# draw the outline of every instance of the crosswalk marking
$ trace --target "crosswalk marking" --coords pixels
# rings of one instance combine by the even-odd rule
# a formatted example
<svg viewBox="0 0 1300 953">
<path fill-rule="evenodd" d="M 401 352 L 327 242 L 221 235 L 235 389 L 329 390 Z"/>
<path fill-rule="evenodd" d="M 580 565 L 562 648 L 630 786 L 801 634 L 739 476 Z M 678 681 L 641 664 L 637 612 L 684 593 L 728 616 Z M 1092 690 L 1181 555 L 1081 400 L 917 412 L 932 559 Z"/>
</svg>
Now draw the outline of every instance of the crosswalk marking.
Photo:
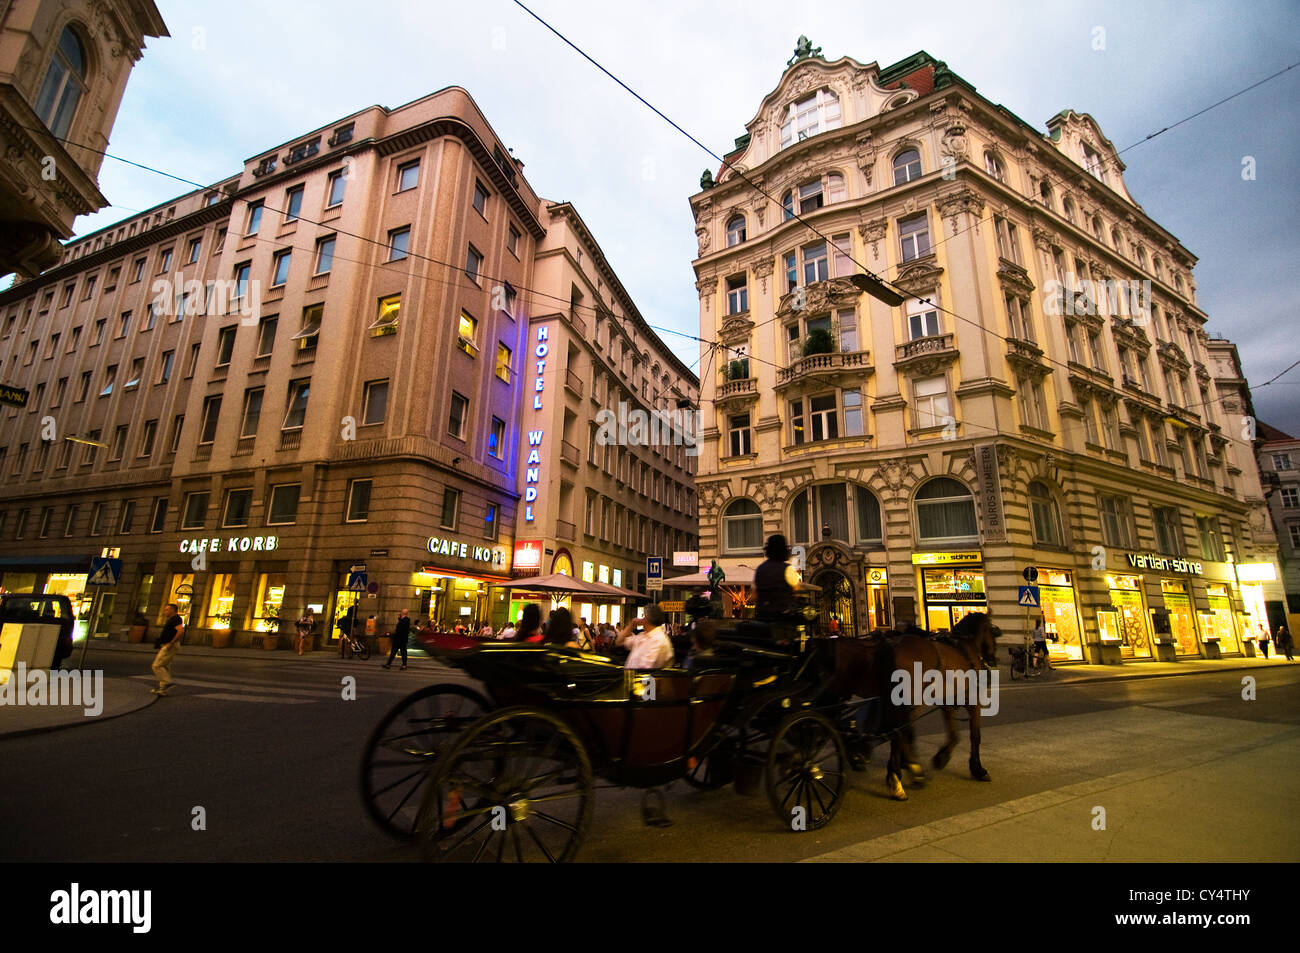
<svg viewBox="0 0 1300 953">
<path fill-rule="evenodd" d="M 307 688 L 282 688 L 271 686 L 265 686 L 254 683 L 193 679 L 186 678 L 172 683 L 179 688 L 206 688 L 227 689 L 254 694 L 269 695 L 309 696 L 313 698 L 337 699 L 341 697 L 339 690 L 327 690 Z M 131 677 L 135 679 L 152 682 L 157 680 L 150 676 L 136 675 Z"/>
</svg>

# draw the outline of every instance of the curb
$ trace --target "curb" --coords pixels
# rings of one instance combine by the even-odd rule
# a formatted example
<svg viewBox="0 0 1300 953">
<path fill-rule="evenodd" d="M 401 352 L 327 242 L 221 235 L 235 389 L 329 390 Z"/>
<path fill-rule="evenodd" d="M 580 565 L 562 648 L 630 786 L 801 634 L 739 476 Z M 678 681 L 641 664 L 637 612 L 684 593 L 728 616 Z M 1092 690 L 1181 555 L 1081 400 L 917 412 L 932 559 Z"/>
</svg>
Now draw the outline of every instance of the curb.
<svg viewBox="0 0 1300 953">
<path fill-rule="evenodd" d="M 8 739 L 47 733 L 108 722 L 146 709 L 158 701 L 158 696 L 152 694 L 142 705 L 103 717 L 97 717 L 93 719 L 83 719 L 5 732 L 0 732 L 0 741 Z"/>
</svg>

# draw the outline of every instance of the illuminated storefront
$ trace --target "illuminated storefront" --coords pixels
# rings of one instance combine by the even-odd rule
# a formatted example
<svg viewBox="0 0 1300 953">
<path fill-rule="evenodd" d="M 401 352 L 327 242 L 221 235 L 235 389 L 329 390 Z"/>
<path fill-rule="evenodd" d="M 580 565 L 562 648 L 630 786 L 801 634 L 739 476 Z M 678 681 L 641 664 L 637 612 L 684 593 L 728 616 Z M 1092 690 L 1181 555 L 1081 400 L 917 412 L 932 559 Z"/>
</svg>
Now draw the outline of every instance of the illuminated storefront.
<svg viewBox="0 0 1300 953">
<path fill-rule="evenodd" d="M 1261 634 L 1270 632 L 1263 583 L 1277 581 L 1276 566 L 1272 563 L 1237 563 L 1236 571 L 1246 618 L 1244 634 L 1248 633 L 1251 638 L 1258 639 Z"/>
<path fill-rule="evenodd" d="M 1071 571 L 1038 566 L 1039 577 L 1037 583 L 1039 589 L 1044 628 L 1049 637 L 1048 646 L 1052 660 L 1080 661 L 1083 657 L 1082 626 Z"/>
<path fill-rule="evenodd" d="M 1150 658 L 1152 654 L 1151 630 L 1146 616 L 1142 588 L 1142 577 L 1138 576 L 1107 574 L 1107 581 L 1112 610 L 1098 610 L 1099 633 L 1102 643 L 1118 644 L 1123 659 Z"/>
<path fill-rule="evenodd" d="M 889 604 L 887 568 L 879 567 L 867 568 L 867 602 L 868 632 L 892 627 Z"/>
<path fill-rule="evenodd" d="M 1238 654 L 1242 652 L 1241 643 L 1237 636 L 1236 623 L 1227 584 L 1209 584 L 1207 588 L 1208 611 L 1200 613 L 1201 619 L 1202 638 L 1206 640 L 1216 640 L 1222 654 Z"/>
<path fill-rule="evenodd" d="M 924 619 L 923 627 L 932 632 L 950 631 L 961 618 L 972 612 L 987 612 L 987 599 L 981 553 L 973 552 L 956 553 L 927 553 L 913 554 L 912 561 L 919 573 Z"/>
<path fill-rule="evenodd" d="M 1197 639 L 1191 598 L 1185 580 L 1160 580 L 1164 604 L 1169 616 L 1170 633 L 1174 641 L 1176 654 L 1184 656 L 1200 655 L 1200 651 Z"/>
</svg>

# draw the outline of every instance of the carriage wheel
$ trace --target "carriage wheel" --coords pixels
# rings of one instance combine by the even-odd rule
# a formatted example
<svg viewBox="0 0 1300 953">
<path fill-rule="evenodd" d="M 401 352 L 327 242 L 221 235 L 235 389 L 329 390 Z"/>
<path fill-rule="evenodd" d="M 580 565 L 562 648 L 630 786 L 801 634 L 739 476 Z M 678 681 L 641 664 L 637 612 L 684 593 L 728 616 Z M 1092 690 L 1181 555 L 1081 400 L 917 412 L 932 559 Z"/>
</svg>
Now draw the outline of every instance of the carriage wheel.
<svg viewBox="0 0 1300 953">
<path fill-rule="evenodd" d="M 490 710 L 492 705 L 479 693 L 462 685 L 442 684 L 424 688 L 406 697 L 389 712 L 372 733 L 366 745 L 361 768 L 361 790 L 367 812 L 373 821 L 390 835 L 403 839 L 414 838 L 425 783 L 431 765 L 441 752 L 449 748 L 463 730 Z"/>
<path fill-rule="evenodd" d="M 797 711 L 786 717 L 776 731 L 768 754 L 765 779 L 770 804 L 783 823 L 798 831 L 819 829 L 830 821 L 839 807 L 846 784 L 847 753 L 841 735 L 825 716 L 809 711 Z"/>
<path fill-rule="evenodd" d="M 699 790 L 716 790 L 734 781 L 737 749 L 736 738 L 725 738 L 712 748 L 708 753 L 697 759 L 697 763 L 688 772 L 684 777 L 688 784 Z"/>
<path fill-rule="evenodd" d="M 578 737 L 560 717 L 546 712 L 522 707 L 507 709 L 484 716 L 464 731 L 458 741 L 432 766 L 419 816 L 418 833 L 426 860 L 442 862 L 566 862 L 576 857 L 594 808 L 593 773 L 588 754 Z"/>
</svg>

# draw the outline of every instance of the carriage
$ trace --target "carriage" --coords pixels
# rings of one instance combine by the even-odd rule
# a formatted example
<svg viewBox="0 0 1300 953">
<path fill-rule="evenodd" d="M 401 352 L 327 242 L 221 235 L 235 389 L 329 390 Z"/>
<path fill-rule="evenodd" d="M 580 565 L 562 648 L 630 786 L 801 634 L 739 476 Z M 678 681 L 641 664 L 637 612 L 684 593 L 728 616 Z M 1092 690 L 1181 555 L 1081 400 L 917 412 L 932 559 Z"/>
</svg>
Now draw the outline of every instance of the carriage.
<svg viewBox="0 0 1300 953">
<path fill-rule="evenodd" d="M 728 635 L 691 668 L 632 672 L 606 656 L 552 645 L 486 642 L 440 635 L 426 645 L 431 653 L 484 687 L 449 681 L 421 689 L 400 702 L 378 725 L 368 741 L 360 775 L 364 802 L 372 819 L 394 837 L 418 841 L 426 859 L 440 861 L 568 861 L 576 856 L 591 820 L 597 784 L 651 790 L 680 779 L 699 789 L 719 788 L 733 781 L 743 794 L 760 785 L 785 829 L 814 830 L 830 822 L 842 802 L 850 763 L 844 737 L 852 730 L 857 704 L 825 698 L 827 639 L 798 639 L 784 646 L 768 640 Z"/>
</svg>

